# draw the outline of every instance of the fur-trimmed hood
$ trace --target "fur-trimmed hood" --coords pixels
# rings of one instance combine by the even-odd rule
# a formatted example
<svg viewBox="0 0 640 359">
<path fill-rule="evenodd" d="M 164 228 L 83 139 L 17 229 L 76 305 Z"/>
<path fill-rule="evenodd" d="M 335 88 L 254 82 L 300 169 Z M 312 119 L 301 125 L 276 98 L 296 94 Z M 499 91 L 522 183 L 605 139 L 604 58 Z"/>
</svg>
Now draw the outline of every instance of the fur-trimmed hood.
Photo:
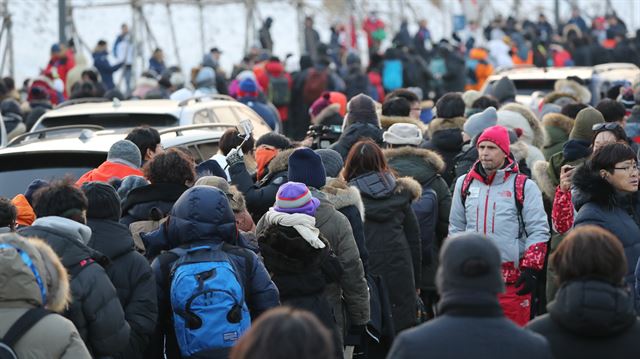
<svg viewBox="0 0 640 359">
<path fill-rule="evenodd" d="M 560 113 L 549 113 L 544 116 L 542 120 L 542 125 L 545 127 L 549 126 L 556 127 L 561 129 L 568 134 L 570 133 L 573 127 L 574 122 L 571 118 Z"/>
<path fill-rule="evenodd" d="M 268 170 L 268 174 L 274 175 L 279 172 L 286 171 L 288 170 L 288 162 L 290 155 L 295 151 L 295 147 L 294 149 L 289 149 L 281 151 L 271 160 L 267 166 Z"/>
<path fill-rule="evenodd" d="M 578 97 L 571 93 L 566 92 L 552 91 L 543 98 L 543 103 L 546 104 L 553 104 L 558 100 L 562 98 L 567 98 L 572 99 L 572 100 L 577 103 L 581 101 Z"/>
<path fill-rule="evenodd" d="M 421 184 L 426 184 L 431 182 L 437 175 L 442 174 L 446 166 L 445 162 L 439 154 L 431 150 L 406 146 L 397 148 L 387 149 L 383 151 L 390 167 L 394 169 L 399 176 L 405 176 L 413 178 Z"/>
<path fill-rule="evenodd" d="M 46 290 L 46 303 L 42 303 L 41 293 L 32 270 L 28 268 L 18 256 L 7 253 L 10 257 L 0 254 L 0 270 L 6 280 L 0 283 L 0 306 L 23 306 L 25 302 L 35 306 L 43 305 L 48 309 L 61 314 L 66 309 L 71 299 L 69 280 L 66 270 L 53 250 L 43 241 L 33 238 L 23 238 L 16 234 L 0 235 L 0 242 L 19 248 L 25 252 L 33 262 L 40 275 Z"/>
<path fill-rule="evenodd" d="M 546 198 L 551 199 L 555 198 L 555 191 L 556 187 L 548 174 L 549 162 L 545 161 L 536 161 L 532 169 L 532 176 L 534 180 Z"/>
<path fill-rule="evenodd" d="M 327 125 L 338 125 L 342 126 L 343 118 L 340 114 L 340 104 L 335 103 L 330 105 L 325 108 L 314 118 L 313 117 L 312 123 L 316 125 L 320 124 Z"/>
<path fill-rule="evenodd" d="M 536 147 L 541 148 L 544 146 L 545 140 L 545 134 L 539 121 L 535 114 L 525 106 L 515 103 L 510 103 L 500 108 L 498 112 L 498 125 L 502 125 L 511 129 L 520 128 L 523 130 L 522 140 Z M 505 111 L 509 111 L 514 112 L 522 116 L 526 120 L 526 124 L 522 123 L 514 124 L 504 118 L 500 113 Z"/>
<path fill-rule="evenodd" d="M 427 128 L 423 122 L 417 119 L 411 117 L 395 116 L 380 116 L 380 122 L 381 126 L 384 130 L 388 130 L 393 124 L 400 123 L 407 123 L 416 125 L 420 130 L 423 135 L 426 132 Z"/>
<path fill-rule="evenodd" d="M 390 161 L 399 157 L 414 156 L 419 157 L 423 159 L 425 163 L 432 167 L 437 173 L 441 174 L 444 170 L 446 166 L 445 162 L 439 154 L 434 151 L 426 149 L 407 146 L 402 147 L 382 150 L 388 161 Z"/>
<path fill-rule="evenodd" d="M 322 192 L 326 195 L 327 199 L 333 203 L 334 207 L 338 210 L 352 205 L 356 207 L 360 213 L 363 221 L 365 217 L 365 208 L 359 191 L 356 187 L 350 186 L 343 179 L 337 178 L 329 180 L 328 177 L 327 184 L 322 188 Z"/>
<path fill-rule="evenodd" d="M 429 124 L 428 129 L 429 138 L 432 138 L 434 133 L 441 130 L 456 128 L 457 129 L 463 130 L 463 127 L 466 120 L 464 117 L 456 117 L 452 118 L 446 118 L 448 119 L 440 118 L 436 118 L 432 120 Z"/>
<path fill-rule="evenodd" d="M 526 160 L 529 154 L 529 149 L 528 145 L 524 142 L 520 140 L 512 144 L 510 144 L 510 150 L 511 154 L 515 157 L 516 162 L 520 162 L 522 160 Z"/>
<path fill-rule="evenodd" d="M 378 222 L 384 223 L 395 217 L 411 203 L 417 201 L 420 197 L 422 193 L 422 186 L 415 180 L 408 177 L 393 178 L 388 172 L 382 175 L 372 172 L 356 179 L 351 182 L 359 188 L 366 210 L 366 219 Z"/>
</svg>

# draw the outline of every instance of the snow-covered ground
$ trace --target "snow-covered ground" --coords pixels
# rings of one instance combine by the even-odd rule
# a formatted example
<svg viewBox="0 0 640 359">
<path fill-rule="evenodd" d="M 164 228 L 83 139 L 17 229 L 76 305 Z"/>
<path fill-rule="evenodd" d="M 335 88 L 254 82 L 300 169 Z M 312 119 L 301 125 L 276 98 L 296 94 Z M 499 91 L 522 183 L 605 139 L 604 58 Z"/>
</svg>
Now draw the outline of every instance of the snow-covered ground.
<svg viewBox="0 0 640 359">
<path fill-rule="evenodd" d="M 50 46 L 58 40 L 58 0 L 10 0 L 9 7 L 13 22 L 15 61 L 15 74 L 17 81 L 37 75 L 48 61 Z M 242 1 L 235 4 L 204 7 L 205 49 L 216 46 L 224 51 L 221 62 L 224 69 L 230 71 L 233 64 L 242 58 L 244 46 L 246 12 Z M 122 23 L 132 23 L 132 9 L 128 6 L 105 7 L 89 6 L 124 1 L 108 0 L 72 0 L 72 4 L 82 6 L 74 11 L 74 21 L 82 40 L 92 49 L 100 38 L 112 44 Z M 296 23 L 297 12 L 288 0 L 263 2 L 258 0 L 256 19 L 264 19 L 269 15 L 275 20 L 272 29 L 276 55 L 283 56 L 288 53 L 298 54 L 298 28 Z M 203 55 L 200 37 L 198 7 L 191 5 L 177 4 L 172 6 L 172 18 L 175 25 L 181 66 L 185 72 L 200 62 Z M 450 30 L 451 22 L 443 13 L 455 13 L 461 8 L 457 0 L 441 0 L 445 10 L 436 9 L 428 0 L 404 0 L 407 18 L 412 19 L 417 16 L 428 19 L 430 28 L 435 39 L 440 38 Z M 144 5 L 144 11 L 152 31 L 160 47 L 164 49 L 167 64 L 172 65 L 177 63 L 171 36 L 167 8 L 163 5 Z M 306 13 L 313 16 L 323 41 L 329 41 L 329 24 L 338 21 L 346 21 L 347 13 L 340 18 L 324 9 L 324 3 L 347 1 L 345 0 L 306 0 Z M 387 23 L 399 21 L 399 0 L 358 0 L 358 9 L 363 10 L 376 9 Z M 627 24 L 640 22 L 640 3 L 636 0 L 612 0 L 612 5 Z M 522 0 L 520 14 L 527 14 L 532 19 L 537 18 L 538 10 L 541 6 L 549 18 L 553 18 L 553 0 Z M 580 4 L 586 13 L 593 13 L 598 9 L 604 11 L 604 0 L 581 0 Z M 513 0 L 492 0 L 493 10 L 508 15 L 512 8 Z M 561 14 L 568 16 L 568 6 L 561 0 L 562 8 Z M 89 50 L 81 49 L 91 64 L 91 56 Z M 413 33 L 417 26 L 412 23 L 410 29 Z M 391 28 L 390 39 L 396 30 Z M 144 53 L 149 54 L 150 49 L 146 48 Z"/>
</svg>

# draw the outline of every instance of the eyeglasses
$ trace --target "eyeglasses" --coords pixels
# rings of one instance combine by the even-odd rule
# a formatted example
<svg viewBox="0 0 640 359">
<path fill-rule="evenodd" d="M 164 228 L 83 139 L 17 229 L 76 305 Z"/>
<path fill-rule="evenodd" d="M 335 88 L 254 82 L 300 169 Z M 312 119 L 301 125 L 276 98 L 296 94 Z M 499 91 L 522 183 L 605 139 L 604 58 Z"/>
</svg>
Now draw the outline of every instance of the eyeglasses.
<svg viewBox="0 0 640 359">
<path fill-rule="evenodd" d="M 606 123 L 599 123 L 592 126 L 592 130 L 595 131 L 599 131 L 603 129 L 608 130 L 613 130 L 620 127 L 620 125 L 616 122 L 610 122 Z"/>
<path fill-rule="evenodd" d="M 639 170 L 639 168 L 637 164 L 626 167 L 614 167 L 615 170 L 623 170 L 628 174 L 630 174 L 634 172 Z"/>
</svg>

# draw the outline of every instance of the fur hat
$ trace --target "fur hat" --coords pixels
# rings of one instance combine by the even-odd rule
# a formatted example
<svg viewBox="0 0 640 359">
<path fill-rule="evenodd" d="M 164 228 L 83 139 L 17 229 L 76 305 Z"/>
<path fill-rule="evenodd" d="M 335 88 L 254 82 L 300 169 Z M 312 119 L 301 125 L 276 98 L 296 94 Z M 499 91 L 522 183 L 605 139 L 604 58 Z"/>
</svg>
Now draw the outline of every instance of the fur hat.
<svg viewBox="0 0 640 359">
<path fill-rule="evenodd" d="M 572 79 L 558 79 L 554 84 L 554 91 L 571 94 L 575 96 L 582 103 L 588 104 L 590 101 L 592 96 L 589 90 L 584 86 Z"/>
</svg>

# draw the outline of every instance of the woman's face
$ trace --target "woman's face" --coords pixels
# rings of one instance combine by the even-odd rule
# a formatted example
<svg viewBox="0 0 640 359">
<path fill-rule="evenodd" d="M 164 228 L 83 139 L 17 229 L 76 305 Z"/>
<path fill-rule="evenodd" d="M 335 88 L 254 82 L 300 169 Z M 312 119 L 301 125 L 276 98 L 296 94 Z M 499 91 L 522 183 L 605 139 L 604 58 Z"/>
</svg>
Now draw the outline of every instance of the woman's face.
<svg viewBox="0 0 640 359">
<path fill-rule="evenodd" d="M 612 172 L 605 171 L 607 174 L 605 178 L 617 191 L 630 193 L 638 191 L 638 170 L 635 160 L 627 160 L 616 163 L 615 167 Z"/>
<path fill-rule="evenodd" d="M 603 147 L 608 144 L 612 144 L 617 142 L 617 138 L 616 137 L 612 132 L 608 131 L 604 131 L 597 134 L 594 140 L 593 149 L 594 154 L 598 149 Z"/>
</svg>

